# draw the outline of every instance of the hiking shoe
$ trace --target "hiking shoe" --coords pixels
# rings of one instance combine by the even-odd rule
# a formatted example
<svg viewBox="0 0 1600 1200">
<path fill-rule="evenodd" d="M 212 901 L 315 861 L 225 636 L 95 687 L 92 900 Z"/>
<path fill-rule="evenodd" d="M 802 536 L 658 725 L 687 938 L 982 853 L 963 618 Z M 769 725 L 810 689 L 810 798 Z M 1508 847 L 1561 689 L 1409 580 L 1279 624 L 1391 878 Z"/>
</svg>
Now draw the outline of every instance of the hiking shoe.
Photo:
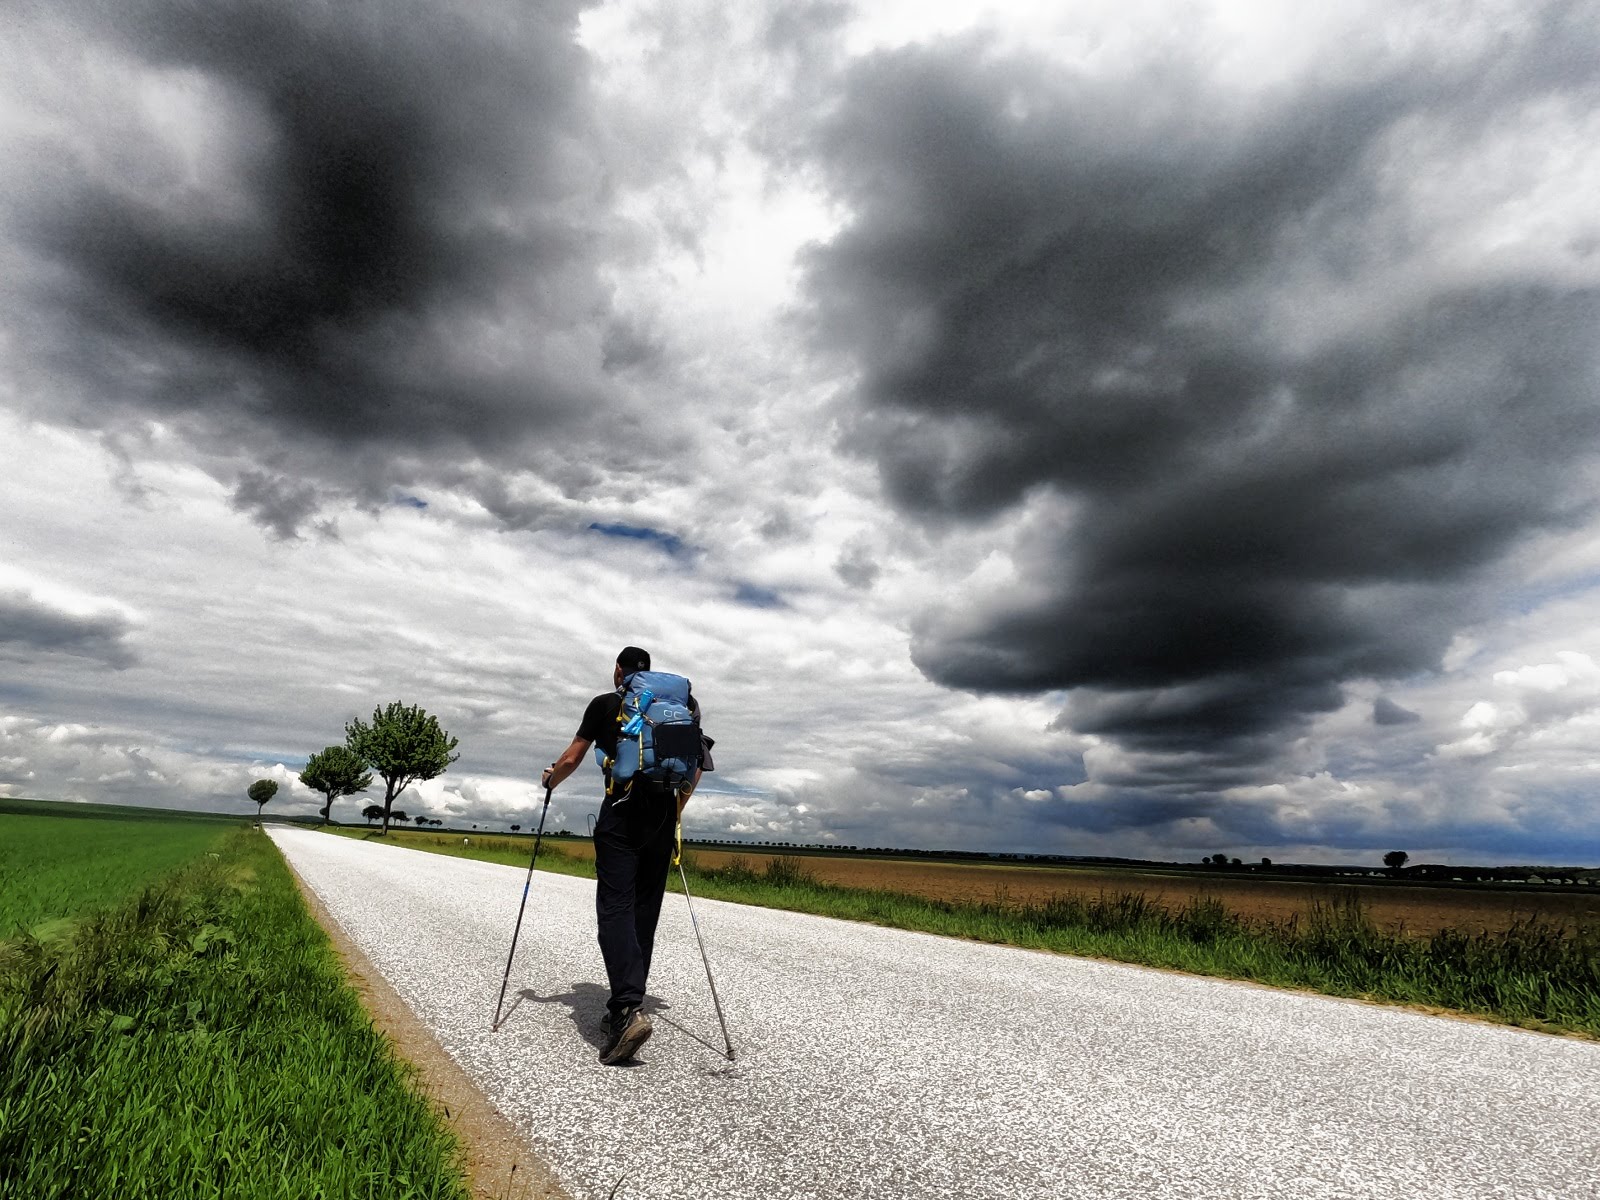
<svg viewBox="0 0 1600 1200">
<path fill-rule="evenodd" d="M 610 1032 L 606 1044 L 599 1054 L 600 1063 L 610 1065 L 630 1059 L 651 1035 L 653 1028 L 650 1018 L 636 1006 L 624 1010 L 610 1019 Z"/>
</svg>

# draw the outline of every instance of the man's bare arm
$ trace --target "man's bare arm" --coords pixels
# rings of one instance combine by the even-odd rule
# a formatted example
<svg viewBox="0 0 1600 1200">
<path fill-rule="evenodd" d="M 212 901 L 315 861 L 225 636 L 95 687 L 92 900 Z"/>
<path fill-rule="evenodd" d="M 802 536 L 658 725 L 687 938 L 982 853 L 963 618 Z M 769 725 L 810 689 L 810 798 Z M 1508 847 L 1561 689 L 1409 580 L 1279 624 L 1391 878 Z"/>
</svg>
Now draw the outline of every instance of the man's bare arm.
<svg viewBox="0 0 1600 1200">
<path fill-rule="evenodd" d="M 581 764 L 591 745 L 589 740 L 574 736 L 573 741 L 551 766 L 544 771 L 542 777 L 542 785 L 548 789 L 553 789 L 573 773 Z"/>
</svg>

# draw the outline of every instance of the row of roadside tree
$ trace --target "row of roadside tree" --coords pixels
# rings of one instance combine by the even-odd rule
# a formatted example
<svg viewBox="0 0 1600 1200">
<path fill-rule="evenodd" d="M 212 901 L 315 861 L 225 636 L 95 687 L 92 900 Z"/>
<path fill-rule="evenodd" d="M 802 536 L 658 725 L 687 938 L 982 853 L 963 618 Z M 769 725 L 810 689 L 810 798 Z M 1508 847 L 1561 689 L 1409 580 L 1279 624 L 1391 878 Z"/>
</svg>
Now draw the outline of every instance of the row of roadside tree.
<svg viewBox="0 0 1600 1200">
<path fill-rule="evenodd" d="M 395 809 L 390 814 L 391 822 L 398 825 L 411 821 L 420 829 L 427 826 L 440 827 L 444 822 L 440 819 L 432 818 L 422 814 L 412 816 L 401 810 Z M 383 805 L 369 804 L 362 810 L 361 815 L 370 826 L 373 821 L 381 819 L 384 815 Z"/>
<path fill-rule="evenodd" d="M 331 820 L 331 810 L 335 800 L 364 792 L 373 785 L 375 775 L 384 781 L 385 793 L 381 807 L 383 823 L 382 832 L 387 833 L 392 819 L 407 820 L 405 814 L 394 814 L 394 801 L 414 782 L 430 780 L 442 774 L 460 756 L 455 752 L 459 742 L 440 727 L 437 719 L 418 706 L 395 702 L 374 710 L 370 723 L 357 718 L 345 724 L 345 743 L 328 746 L 311 756 L 299 777 L 301 784 L 326 796 L 320 811 L 325 824 Z M 378 805 L 369 805 L 362 815 L 373 821 L 372 811 Z"/>
</svg>

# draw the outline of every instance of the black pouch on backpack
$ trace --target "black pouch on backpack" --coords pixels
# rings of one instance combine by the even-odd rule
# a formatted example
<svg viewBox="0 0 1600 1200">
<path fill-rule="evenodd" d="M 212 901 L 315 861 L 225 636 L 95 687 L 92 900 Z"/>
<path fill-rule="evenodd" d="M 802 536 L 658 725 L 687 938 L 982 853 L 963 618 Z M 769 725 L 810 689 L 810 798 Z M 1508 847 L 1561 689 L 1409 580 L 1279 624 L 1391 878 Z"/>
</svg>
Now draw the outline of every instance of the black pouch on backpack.
<svg viewBox="0 0 1600 1200">
<path fill-rule="evenodd" d="M 661 725 L 652 727 L 650 733 L 655 756 L 657 762 L 667 759 L 681 759 L 693 763 L 699 763 L 702 752 L 702 739 L 699 726 L 692 725 Z"/>
</svg>

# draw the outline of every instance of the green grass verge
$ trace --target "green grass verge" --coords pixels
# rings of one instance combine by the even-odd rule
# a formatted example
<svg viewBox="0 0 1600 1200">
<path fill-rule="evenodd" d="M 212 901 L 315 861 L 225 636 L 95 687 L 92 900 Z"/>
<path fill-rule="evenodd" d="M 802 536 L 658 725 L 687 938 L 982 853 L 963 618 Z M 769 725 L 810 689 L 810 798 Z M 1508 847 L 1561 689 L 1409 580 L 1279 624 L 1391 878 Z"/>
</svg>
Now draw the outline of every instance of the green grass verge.
<svg viewBox="0 0 1600 1200">
<path fill-rule="evenodd" d="M 1545 920 L 1523 920 L 1501 933 L 1440 932 L 1424 939 L 1378 929 L 1359 902 L 1312 906 L 1305 921 L 1278 922 L 1243 918 L 1215 899 L 1198 900 L 1173 912 L 1135 891 L 1086 899 L 1062 895 L 1042 903 L 1014 904 L 1001 895 L 989 903 L 947 902 L 891 891 L 855 889 L 819 882 L 799 857 L 777 857 L 758 873 L 737 856 L 722 868 L 702 869 L 689 851 L 683 856 L 695 895 L 1008 945 L 1093 957 L 1319 992 L 1458 1012 L 1543 1030 L 1600 1037 L 1600 926 L 1573 929 Z M 526 866 L 531 846 L 529 839 L 405 834 L 395 843 L 460 856 Z M 540 850 L 540 868 L 593 877 L 593 863 L 546 844 Z M 362 837 L 365 830 L 340 831 Z"/>
<path fill-rule="evenodd" d="M 150 882 L 218 846 L 237 825 L 210 818 L 192 819 L 173 813 L 162 819 L 93 813 L 40 813 L 49 809 L 69 810 L 72 806 L 36 806 L 23 812 L 0 810 L 0 941 L 41 925 L 125 899 Z"/>
<path fill-rule="evenodd" d="M 318 827 L 319 832 L 463 858 L 527 867 L 533 847 L 532 836 L 518 838 L 505 835 L 485 835 L 437 832 L 433 833 L 396 829 L 384 836 L 375 829 L 330 825 Z M 593 860 L 566 853 L 559 843 L 546 838 L 540 845 L 539 870 L 594 878 Z"/>
<path fill-rule="evenodd" d="M 1000 895 L 991 903 L 944 902 L 892 892 L 849 889 L 817 882 L 798 859 L 778 858 L 759 874 L 735 860 L 721 869 L 697 872 L 696 894 L 954 936 L 1354 997 L 1447 1010 L 1544 1030 L 1600 1036 L 1600 927 L 1571 928 L 1537 919 L 1520 921 L 1502 933 L 1469 933 L 1447 929 L 1426 938 L 1389 933 L 1376 926 L 1359 902 L 1312 905 L 1305 921 L 1247 920 L 1211 897 L 1171 911 L 1138 892 L 1087 898 L 1059 896 L 1041 903 L 1013 904 Z"/>
<path fill-rule="evenodd" d="M 0 945 L 0 1196 L 37 1199 L 112 1195 L 132 1200 L 225 1196 L 246 1198 L 369 1197 L 468 1200 L 458 1145 L 414 1085 L 414 1075 L 371 1024 L 276 850 L 261 832 L 245 828 L 230 835 L 216 853 L 186 866 L 118 907 L 89 914 L 64 938 L 47 941 L 25 936 Z"/>
</svg>

